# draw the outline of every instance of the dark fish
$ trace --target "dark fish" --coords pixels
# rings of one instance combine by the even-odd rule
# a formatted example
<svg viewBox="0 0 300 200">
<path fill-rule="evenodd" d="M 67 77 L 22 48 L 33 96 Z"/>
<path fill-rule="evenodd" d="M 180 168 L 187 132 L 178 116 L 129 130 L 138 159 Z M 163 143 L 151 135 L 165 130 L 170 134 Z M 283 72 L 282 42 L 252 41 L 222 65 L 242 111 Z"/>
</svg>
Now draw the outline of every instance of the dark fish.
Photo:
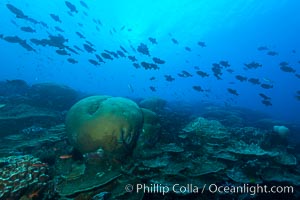
<svg viewBox="0 0 300 200">
<path fill-rule="evenodd" d="M 126 49 L 122 46 L 120 46 L 120 48 L 124 53 L 128 53 Z"/>
<path fill-rule="evenodd" d="M 151 56 L 150 55 L 149 50 L 147 46 L 143 43 L 142 43 L 138 46 L 137 51 L 139 52 L 145 55 Z"/>
<path fill-rule="evenodd" d="M 228 61 L 220 61 L 219 64 L 225 67 L 230 67 L 230 65 Z"/>
<path fill-rule="evenodd" d="M 68 58 L 67 61 L 73 64 L 75 64 L 79 62 L 77 61 L 76 60 L 72 58 Z"/>
<path fill-rule="evenodd" d="M 37 51 L 29 45 L 26 41 L 27 40 L 22 40 L 20 37 L 16 36 L 9 36 L 3 37 L 5 36 L 1 35 L 0 38 L 3 39 L 8 42 L 12 43 L 16 43 L 20 45 L 28 51 Z"/>
<path fill-rule="evenodd" d="M 257 85 L 261 84 L 258 78 L 251 78 L 247 80 L 249 81 L 249 82 L 255 85 Z"/>
<path fill-rule="evenodd" d="M 154 77 L 152 77 L 148 80 L 152 80 L 150 81 L 157 79 Z"/>
<path fill-rule="evenodd" d="M 198 66 L 194 66 L 194 69 L 199 70 L 201 68 Z"/>
<path fill-rule="evenodd" d="M 113 60 L 113 58 L 107 53 L 101 53 L 101 56 L 106 59 Z"/>
<path fill-rule="evenodd" d="M 263 66 L 259 63 L 253 61 L 253 62 L 247 64 L 243 64 L 248 68 L 251 69 L 255 69 Z"/>
<path fill-rule="evenodd" d="M 178 73 L 178 76 L 186 78 L 187 77 L 192 77 L 192 75 L 188 72 L 184 70 L 180 73 Z"/>
<path fill-rule="evenodd" d="M 63 21 L 60 20 L 59 16 L 54 14 L 50 14 L 51 18 L 55 21 L 60 23 Z"/>
<path fill-rule="evenodd" d="M 185 50 L 191 52 L 191 48 L 189 47 L 185 47 Z"/>
<path fill-rule="evenodd" d="M 27 19 L 29 17 L 27 16 L 22 12 L 24 11 L 22 11 L 11 4 L 6 4 L 7 8 L 13 13 L 15 14 L 17 18 Z"/>
<path fill-rule="evenodd" d="M 99 62 L 107 63 L 97 54 L 95 54 L 95 55 Z"/>
<path fill-rule="evenodd" d="M 84 52 L 82 49 L 75 45 L 73 47 L 79 51 Z"/>
<path fill-rule="evenodd" d="M 26 41 L 24 41 L 20 43 L 19 44 L 28 51 L 32 51 L 36 52 L 36 50 L 29 45 Z"/>
<path fill-rule="evenodd" d="M 61 29 L 61 28 L 57 26 L 53 27 L 57 30 L 56 31 L 63 32 L 65 31 Z"/>
<path fill-rule="evenodd" d="M 265 100 L 265 99 L 261 101 L 264 105 L 268 106 L 272 106 L 272 104 L 269 100 Z"/>
<path fill-rule="evenodd" d="M 137 61 L 138 60 L 134 57 L 136 56 L 128 56 L 128 59 L 132 61 L 133 62 Z"/>
<path fill-rule="evenodd" d="M 231 69 L 226 69 L 227 72 L 232 73 L 235 71 Z"/>
<path fill-rule="evenodd" d="M 209 74 L 205 72 L 198 70 L 200 71 L 196 71 L 197 74 L 202 77 L 208 77 L 209 75 Z"/>
<path fill-rule="evenodd" d="M 94 44 L 86 40 L 86 43 L 90 45 L 90 46 L 94 46 Z"/>
<path fill-rule="evenodd" d="M 221 77 L 219 77 L 223 74 L 222 71 L 222 67 L 217 63 L 213 63 L 212 71 L 213 71 L 215 77 L 219 80 L 221 80 Z"/>
<path fill-rule="evenodd" d="M 239 94 L 238 95 L 237 90 L 229 88 L 227 88 L 227 91 L 231 94 L 238 96 Z"/>
<path fill-rule="evenodd" d="M 151 86 L 149 87 L 151 91 L 155 92 L 156 90 L 157 89 L 153 86 Z"/>
<path fill-rule="evenodd" d="M 148 38 L 151 43 L 153 44 L 157 44 L 157 42 L 155 38 L 150 37 Z"/>
<path fill-rule="evenodd" d="M 80 4 L 87 9 L 89 9 L 87 5 L 84 1 L 80 1 Z"/>
<path fill-rule="evenodd" d="M 257 50 L 262 51 L 269 50 L 268 47 L 265 46 L 261 46 L 257 48 Z"/>
<path fill-rule="evenodd" d="M 175 39 L 173 38 L 171 39 L 174 44 L 178 44 L 178 41 Z"/>
<path fill-rule="evenodd" d="M 126 26 L 124 24 L 120 29 L 120 31 L 123 31 L 124 30 Z"/>
<path fill-rule="evenodd" d="M 174 78 L 170 75 L 166 75 L 164 76 L 166 80 L 167 81 L 171 82 L 175 80 L 175 78 Z"/>
<path fill-rule="evenodd" d="M 296 95 L 295 97 L 299 102 L 300 100 L 300 95 Z"/>
<path fill-rule="evenodd" d="M 238 80 L 242 82 L 247 80 L 247 77 L 239 75 L 237 75 L 234 77 Z"/>
<path fill-rule="evenodd" d="M 80 38 L 85 39 L 85 35 L 84 37 L 81 33 L 77 32 L 76 33 Z"/>
<path fill-rule="evenodd" d="M 112 51 L 104 50 L 105 52 L 111 55 L 115 58 L 119 58 L 118 54 Z"/>
<path fill-rule="evenodd" d="M 91 59 L 87 60 L 92 64 L 96 66 L 100 65 L 98 61 L 97 63 L 97 61 L 93 59 Z"/>
<path fill-rule="evenodd" d="M 73 12 L 78 13 L 78 12 L 74 4 L 70 3 L 69 1 L 65 1 L 66 6 L 70 9 L 70 12 Z"/>
<path fill-rule="evenodd" d="M 271 98 L 266 95 L 262 93 L 259 93 L 259 97 L 260 96 L 265 100 L 271 100 Z"/>
<path fill-rule="evenodd" d="M 295 74 L 296 77 L 300 79 L 300 74 Z"/>
<path fill-rule="evenodd" d="M 117 32 L 115 28 L 113 26 L 112 30 L 115 34 Z"/>
<path fill-rule="evenodd" d="M 273 88 L 273 85 L 267 84 L 263 83 L 265 84 L 261 84 L 261 87 L 265 89 L 269 89 Z"/>
<path fill-rule="evenodd" d="M 131 49 L 135 52 L 136 52 L 136 49 L 131 45 L 130 44 Z"/>
<path fill-rule="evenodd" d="M 37 31 L 35 30 L 30 27 L 21 27 L 20 29 L 25 32 L 28 32 L 33 33 Z"/>
<path fill-rule="evenodd" d="M 65 48 L 73 53 L 78 55 L 79 53 L 75 51 L 75 50 L 68 46 L 65 46 Z"/>
<path fill-rule="evenodd" d="M 122 51 L 118 50 L 117 53 L 120 57 L 126 57 L 124 53 Z"/>
<path fill-rule="evenodd" d="M 274 56 L 278 55 L 278 52 L 273 51 L 269 51 L 268 50 L 267 55 Z"/>
<path fill-rule="evenodd" d="M 206 47 L 206 46 L 205 42 L 202 42 L 200 40 L 197 44 L 202 47 Z"/>
<path fill-rule="evenodd" d="M 151 59 L 155 62 L 153 63 L 160 64 L 165 64 L 165 61 L 159 58 L 155 57 L 154 57 Z"/>
<path fill-rule="evenodd" d="M 281 66 L 280 69 L 285 72 L 294 73 L 296 72 L 296 70 L 289 66 L 288 67 L 288 63 L 286 62 L 281 62 L 280 65 Z"/>
<path fill-rule="evenodd" d="M 92 53 L 96 51 L 96 50 L 89 45 L 87 44 L 82 45 L 84 46 L 84 48 L 88 53 Z"/>
<path fill-rule="evenodd" d="M 155 70 L 160 68 L 156 65 L 156 64 L 144 62 L 141 62 L 142 67 L 146 69 L 146 70 L 149 69 L 154 69 Z"/>
<path fill-rule="evenodd" d="M 194 86 L 192 87 L 195 91 L 202 92 L 204 91 L 201 86 Z"/>
<path fill-rule="evenodd" d="M 141 66 L 137 63 L 133 63 L 133 66 L 138 69 L 139 68 L 141 68 Z"/>
<path fill-rule="evenodd" d="M 56 53 L 60 55 L 66 55 L 70 56 L 72 54 L 70 54 L 64 49 L 59 49 L 55 51 L 57 52 Z"/>
</svg>

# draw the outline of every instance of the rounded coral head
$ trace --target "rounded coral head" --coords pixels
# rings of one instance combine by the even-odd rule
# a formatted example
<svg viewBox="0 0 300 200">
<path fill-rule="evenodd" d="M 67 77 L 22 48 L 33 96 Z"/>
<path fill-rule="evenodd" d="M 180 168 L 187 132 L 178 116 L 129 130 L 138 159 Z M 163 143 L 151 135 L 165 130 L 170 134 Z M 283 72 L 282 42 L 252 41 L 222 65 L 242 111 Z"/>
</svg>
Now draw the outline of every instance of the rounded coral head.
<svg viewBox="0 0 300 200">
<path fill-rule="evenodd" d="M 143 125 L 143 113 L 136 103 L 128 99 L 120 97 L 100 96 L 91 96 L 81 100 L 71 107 L 67 115 L 66 122 L 66 128 L 68 137 L 71 144 L 82 153 L 86 153 L 95 151 L 100 148 L 109 153 L 118 154 L 122 154 L 133 148 L 136 142 Z"/>
</svg>

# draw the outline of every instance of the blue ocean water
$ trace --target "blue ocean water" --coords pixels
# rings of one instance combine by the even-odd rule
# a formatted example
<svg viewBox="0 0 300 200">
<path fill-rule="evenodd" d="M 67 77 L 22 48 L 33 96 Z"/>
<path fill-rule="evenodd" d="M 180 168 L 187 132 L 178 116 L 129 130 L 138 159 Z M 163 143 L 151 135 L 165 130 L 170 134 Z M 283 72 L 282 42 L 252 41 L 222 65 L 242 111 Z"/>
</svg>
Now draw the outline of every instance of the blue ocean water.
<svg viewBox="0 0 300 200">
<path fill-rule="evenodd" d="M 1 20 L 0 25 L 1 67 L 0 80 L 22 79 L 31 84 L 46 82 L 53 82 L 67 85 L 82 92 L 139 98 L 157 96 L 170 101 L 179 101 L 187 103 L 202 102 L 210 102 L 226 105 L 240 106 L 269 113 L 276 119 L 300 123 L 299 113 L 300 109 L 300 48 L 299 2 L 295 0 L 262 1 L 258 0 L 218 0 L 214 1 L 204 0 L 195 1 L 189 0 L 178 1 L 164 0 L 139 1 L 135 0 L 89 1 L 69 0 L 71 6 L 60 0 L 45 1 L 35 0 L 5 0 L 0 3 Z M 102 57 L 105 63 L 98 61 L 95 54 L 100 55 L 106 51 L 113 52 L 121 51 L 125 57 L 106 59 Z M 141 64 L 142 62 L 153 63 L 153 57 L 163 60 L 165 64 L 156 64 L 158 69 L 145 69 Z M 42 40 L 49 40 L 49 35 L 64 39 L 62 47 L 55 44 L 42 44 Z M 149 56 L 139 52 L 138 48 L 142 43 L 149 49 Z M 252 68 L 245 65 L 254 62 L 260 64 L 258 68 Z M 95 50 L 89 53 L 84 47 L 84 43 Z M 196 71 L 206 72 L 208 77 L 201 77 Z M 250 78 L 258 79 L 259 85 L 249 82 Z M 220 61 L 228 61 L 230 67 L 220 65 Z M 214 63 L 220 71 L 214 75 Z M 138 60 L 133 62 L 127 56 L 133 56 Z M 157 44 L 150 41 L 149 37 L 155 39 Z M 237 76 L 243 77 L 246 81 L 240 81 Z M 141 67 L 137 68 L 132 63 L 137 63 Z M 264 103 L 262 95 L 267 95 Z M 77 63 L 70 63 L 70 58 Z M 170 75 L 172 81 L 166 79 Z M 271 87 L 267 90 L 263 85 Z M 90 59 L 98 62 L 93 64 Z M 24 40 L 28 46 L 24 47 Z"/>
</svg>

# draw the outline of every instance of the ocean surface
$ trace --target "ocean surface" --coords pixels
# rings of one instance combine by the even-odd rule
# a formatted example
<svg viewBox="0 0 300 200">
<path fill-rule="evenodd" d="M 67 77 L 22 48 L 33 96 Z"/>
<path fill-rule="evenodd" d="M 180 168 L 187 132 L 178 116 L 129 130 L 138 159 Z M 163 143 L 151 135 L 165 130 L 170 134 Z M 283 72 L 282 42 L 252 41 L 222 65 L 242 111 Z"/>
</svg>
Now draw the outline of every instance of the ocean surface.
<svg viewBox="0 0 300 200">
<path fill-rule="evenodd" d="M 202 188 L 213 184 L 232 187 L 243 184 L 290 185 L 294 186 L 294 192 L 288 196 L 248 195 L 214 193 L 209 189 L 204 199 L 269 199 L 295 199 L 299 198 L 300 174 L 300 135 L 300 2 L 296 0 L 215 0 L 183 1 L 159 0 L 114 0 L 110 1 L 62 0 L 43 1 L 39 0 L 2 0 L 0 4 L 0 60 L 1 64 L 0 83 L 0 141 L 3 145 L 0 150 L 0 199 L 120 199 L 198 199 Z M 95 95 L 105 95 L 129 99 L 139 107 L 148 109 L 155 114 L 157 120 L 150 130 L 145 127 L 147 114 L 143 110 L 144 122 L 131 150 L 127 162 L 112 154 L 111 159 L 105 160 L 115 170 L 107 171 L 101 163 L 99 149 L 92 155 L 84 153 L 73 140 L 66 119 L 73 105 L 83 99 Z M 14 166 L 14 173 L 20 173 L 16 163 L 25 162 L 29 174 L 37 170 L 39 183 L 31 182 L 28 187 L 23 186 L 13 191 L 5 181 L 7 170 Z M 166 195 L 161 192 L 166 188 L 170 190 L 177 182 L 189 191 L 168 191 Z M 103 173 L 106 177 L 76 186 L 81 181 Z M 122 188 L 130 182 L 134 195 L 130 197 Z M 66 182 L 71 180 L 79 191 L 71 193 Z M 206 168 L 196 172 L 200 163 L 206 163 Z M 8 179 L 18 180 L 14 187 L 25 177 L 12 178 L 11 174 Z M 106 185 L 118 182 L 113 191 Z M 125 137 L 127 129 L 121 128 L 121 137 Z M 144 130 L 155 133 L 152 137 L 146 135 Z M 97 171 L 97 162 L 102 168 Z M 200 192 L 193 191 L 196 185 Z M 212 166 L 220 166 L 209 171 Z M 279 176 L 271 178 L 272 173 Z"/>
</svg>

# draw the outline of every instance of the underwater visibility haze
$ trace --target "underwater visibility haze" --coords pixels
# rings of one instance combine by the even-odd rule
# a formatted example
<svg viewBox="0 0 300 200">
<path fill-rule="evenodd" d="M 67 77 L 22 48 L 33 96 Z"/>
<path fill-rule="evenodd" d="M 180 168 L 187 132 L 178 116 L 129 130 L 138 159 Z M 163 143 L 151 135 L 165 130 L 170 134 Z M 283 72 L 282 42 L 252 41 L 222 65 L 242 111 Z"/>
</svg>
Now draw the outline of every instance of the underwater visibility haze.
<svg viewBox="0 0 300 200">
<path fill-rule="evenodd" d="M 296 0 L 197 0 L 140 0 L 114 0 L 110 1 L 96 0 L 43 0 L 3 0 L 0 4 L 0 45 L 1 49 L 0 98 L 0 199 L 99 199 L 195 199 L 202 195 L 206 199 L 297 199 L 300 195 L 300 146 L 300 16 L 299 11 L 300 3 Z M 231 193 L 213 192 L 205 186 L 215 185 L 232 188 L 245 184 L 250 187 L 259 184 L 268 186 L 293 187 L 293 192 L 280 192 L 253 194 L 247 192 Z M 182 186 L 187 191 L 176 190 Z M 165 195 L 162 189 L 168 189 Z"/>
</svg>

